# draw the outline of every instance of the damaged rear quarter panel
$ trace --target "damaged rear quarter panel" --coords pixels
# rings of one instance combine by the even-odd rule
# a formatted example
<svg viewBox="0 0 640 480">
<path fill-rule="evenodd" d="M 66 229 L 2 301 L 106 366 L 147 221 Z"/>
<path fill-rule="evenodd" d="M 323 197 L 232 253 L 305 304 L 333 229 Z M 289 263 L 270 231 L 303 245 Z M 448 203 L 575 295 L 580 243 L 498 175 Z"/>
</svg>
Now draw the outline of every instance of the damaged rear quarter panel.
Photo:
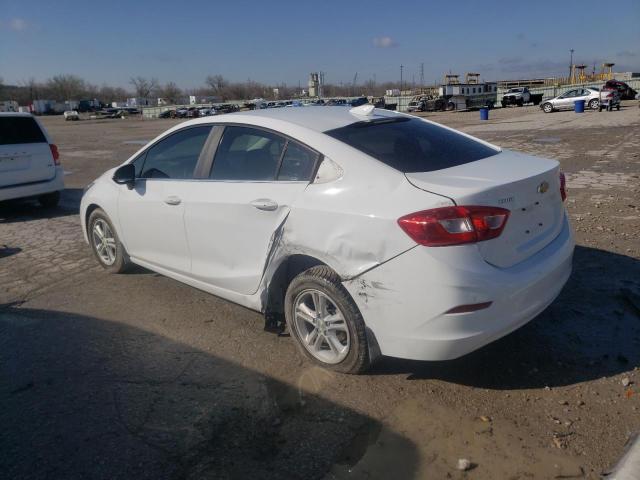
<svg viewBox="0 0 640 480">
<path fill-rule="evenodd" d="M 266 267 L 266 275 L 290 255 L 301 254 L 316 258 L 336 271 L 343 280 L 352 279 L 363 273 L 414 247 L 415 243 L 398 226 L 397 219 L 411 212 L 451 204 L 449 199 L 417 189 L 410 184 L 402 174 L 385 166 L 379 173 L 374 166 L 367 172 L 359 172 L 357 168 L 346 167 L 343 177 L 330 183 L 309 185 L 303 194 L 295 202 L 281 230 L 274 237 Z"/>
</svg>

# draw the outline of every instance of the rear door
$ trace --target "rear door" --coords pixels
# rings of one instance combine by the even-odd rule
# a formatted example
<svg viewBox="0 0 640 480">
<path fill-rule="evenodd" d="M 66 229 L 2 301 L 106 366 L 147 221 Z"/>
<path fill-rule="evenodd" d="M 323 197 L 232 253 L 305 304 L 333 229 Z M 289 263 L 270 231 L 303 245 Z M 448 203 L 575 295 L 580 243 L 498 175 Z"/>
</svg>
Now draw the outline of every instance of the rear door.
<svg viewBox="0 0 640 480">
<path fill-rule="evenodd" d="M 51 180 L 56 174 L 54 159 L 46 136 L 35 118 L 29 115 L 0 115 L 0 188 L 5 187 Z"/>
<path fill-rule="evenodd" d="M 228 126 L 220 130 L 221 137 L 209 175 L 209 180 L 195 182 L 190 190 L 185 215 L 185 222 L 192 259 L 192 276 L 213 286 L 244 294 L 251 294 L 257 291 L 272 246 L 276 244 L 292 205 L 307 187 L 319 156 L 316 152 L 296 142 L 271 131 L 251 127 L 237 126 Z"/>
</svg>

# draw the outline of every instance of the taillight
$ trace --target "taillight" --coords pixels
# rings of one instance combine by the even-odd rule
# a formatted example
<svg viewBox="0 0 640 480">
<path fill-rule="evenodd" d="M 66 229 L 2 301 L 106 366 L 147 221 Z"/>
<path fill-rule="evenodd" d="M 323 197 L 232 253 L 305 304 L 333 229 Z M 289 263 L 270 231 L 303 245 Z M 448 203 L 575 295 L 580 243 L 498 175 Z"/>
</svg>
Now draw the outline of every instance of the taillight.
<svg viewBox="0 0 640 480">
<path fill-rule="evenodd" d="M 565 201 L 567 197 L 566 188 L 566 181 L 565 174 L 562 172 L 559 173 L 560 181 L 560 192 L 562 200 L 563 201 Z"/>
<path fill-rule="evenodd" d="M 431 209 L 410 214 L 400 218 L 397 223 L 414 241 L 425 246 L 450 246 L 483 241 L 498 237 L 503 231 L 510 213 L 507 209 L 495 207 L 475 206 L 456 206 Z"/>
<path fill-rule="evenodd" d="M 57 146 L 54 144 L 49 144 L 50 148 L 54 161 L 54 165 L 58 166 L 61 164 L 59 158 L 59 154 Z"/>
</svg>

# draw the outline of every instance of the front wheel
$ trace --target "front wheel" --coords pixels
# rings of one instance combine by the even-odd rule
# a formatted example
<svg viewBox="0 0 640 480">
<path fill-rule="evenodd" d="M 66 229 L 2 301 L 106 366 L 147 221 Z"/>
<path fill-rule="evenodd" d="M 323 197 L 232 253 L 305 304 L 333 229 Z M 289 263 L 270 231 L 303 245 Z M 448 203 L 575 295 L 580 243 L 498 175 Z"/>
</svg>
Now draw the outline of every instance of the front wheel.
<svg viewBox="0 0 640 480">
<path fill-rule="evenodd" d="M 590 109 L 595 110 L 597 110 L 599 106 L 599 100 L 597 99 L 592 99 L 589 103 L 588 105 Z"/>
<path fill-rule="evenodd" d="M 112 273 L 121 273 L 127 270 L 131 264 L 128 256 L 110 220 L 104 211 L 97 207 L 91 214 L 88 221 L 88 236 L 90 245 L 95 256 L 102 267 L 106 270 Z"/>
<path fill-rule="evenodd" d="M 553 107 L 551 103 L 546 103 L 542 106 L 542 110 L 546 113 L 550 113 L 553 111 Z"/>
<path fill-rule="evenodd" d="M 370 360 L 364 321 L 355 303 L 341 283 L 340 279 L 336 273 L 326 266 L 317 266 L 303 272 L 294 278 L 287 290 L 285 298 L 285 316 L 289 330 L 302 354 L 314 362 L 328 369 L 344 373 L 355 374 L 364 372 L 370 365 Z"/>
</svg>

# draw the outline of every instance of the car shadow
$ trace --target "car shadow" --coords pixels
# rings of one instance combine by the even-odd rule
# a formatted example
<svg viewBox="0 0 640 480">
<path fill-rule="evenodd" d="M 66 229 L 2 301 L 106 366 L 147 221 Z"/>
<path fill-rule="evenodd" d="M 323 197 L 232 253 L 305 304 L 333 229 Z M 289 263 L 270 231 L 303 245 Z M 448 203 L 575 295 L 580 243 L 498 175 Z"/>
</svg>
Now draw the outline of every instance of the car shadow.
<svg viewBox="0 0 640 480">
<path fill-rule="evenodd" d="M 6 258 L 21 252 L 22 250 L 21 248 L 17 247 L 10 247 L 6 245 L 0 245 L 0 258 Z"/>
<path fill-rule="evenodd" d="M 222 478 L 229 479 L 295 479 L 323 477 L 333 465 L 355 465 L 382 427 L 378 422 L 351 409 L 329 401 L 300 386 L 292 386 L 167 337 L 118 322 L 60 312 L 26 309 L 9 304 L 0 306 L 0 424 L 0 470 L 5 478 L 180 479 Z M 395 432 L 390 438 L 403 450 L 400 478 L 413 478 L 418 460 L 417 449 L 412 442 Z"/>
<path fill-rule="evenodd" d="M 575 251 L 572 276 L 560 295 L 550 307 L 523 328 L 477 351 L 453 361 L 441 362 L 422 362 L 383 358 L 369 374 L 375 375 L 394 374 L 407 374 L 408 379 L 437 379 L 475 387 L 502 390 L 566 386 L 628 371 L 640 365 L 640 260 L 631 257 L 593 248 L 578 246 Z"/>
<path fill-rule="evenodd" d="M 77 188 L 67 188 L 62 192 L 59 206 L 51 208 L 46 208 L 39 205 L 36 199 L 19 199 L 0 202 L 0 224 L 14 223 L 32 220 L 55 218 L 78 214 L 80 202 L 84 190 Z"/>
</svg>

